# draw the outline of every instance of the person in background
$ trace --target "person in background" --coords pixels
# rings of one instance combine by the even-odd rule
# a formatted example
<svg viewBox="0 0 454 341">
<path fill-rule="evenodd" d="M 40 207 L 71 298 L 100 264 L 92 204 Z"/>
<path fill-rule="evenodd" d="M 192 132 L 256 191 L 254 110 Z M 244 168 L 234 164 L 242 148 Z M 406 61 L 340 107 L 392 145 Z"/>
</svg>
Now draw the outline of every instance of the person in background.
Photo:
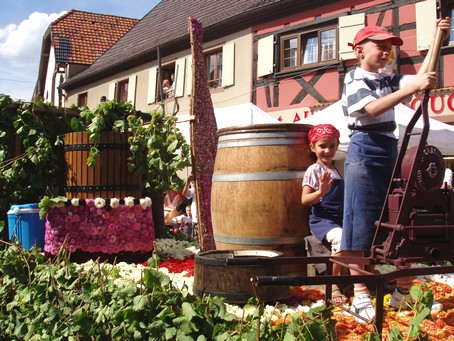
<svg viewBox="0 0 454 341">
<path fill-rule="evenodd" d="M 179 231 L 181 231 L 186 237 L 191 238 L 193 237 L 193 225 L 191 209 L 191 205 L 187 205 L 185 209 L 185 214 L 180 215 L 172 219 L 172 224 L 175 233 Z"/>
<path fill-rule="evenodd" d="M 167 192 L 166 190 L 166 194 L 164 198 L 164 207 L 172 208 L 176 208 L 180 203 L 182 199 L 183 193 L 181 192 L 177 192 L 172 186 Z"/>
<path fill-rule="evenodd" d="M 187 197 L 188 199 L 192 199 L 191 208 L 193 227 L 195 231 L 193 232 L 196 233 L 197 225 L 197 208 L 196 199 L 195 186 L 194 179 L 193 175 L 190 175 L 187 180 L 185 187 L 183 191 L 183 195 Z"/>
<path fill-rule="evenodd" d="M 173 96 L 175 89 L 175 76 L 173 72 L 170 77 L 171 81 L 169 97 L 173 97 Z"/>
<path fill-rule="evenodd" d="M 174 188 L 170 188 L 166 193 L 165 197 L 164 198 L 164 222 L 166 226 L 171 226 L 172 217 L 173 218 L 180 214 L 179 213 L 177 209 L 178 205 L 182 202 L 183 197 L 181 192 L 177 192 Z"/>
<path fill-rule="evenodd" d="M 396 127 L 394 107 L 417 92 L 435 88 L 437 77 L 435 72 L 428 72 L 429 57 L 434 45 L 433 40 L 425 59 L 416 75 L 383 74 L 381 70 L 388 64 L 392 46 L 403 46 L 403 40 L 387 31 L 384 27 L 374 26 L 367 26 L 357 32 L 350 45 L 359 61 L 360 66 L 348 72 L 345 77 L 342 99 L 342 105 L 351 134 L 344 167 L 345 195 L 341 248 L 345 256 L 364 257 L 366 252 L 370 251 L 376 230 L 375 221 L 379 219 L 397 157 L 397 140 L 393 132 Z M 354 295 L 351 310 L 366 320 L 375 320 L 375 310 L 371 302 L 369 291 L 365 283 L 354 283 Z M 406 277 L 397 279 L 397 287 L 390 299 L 390 306 L 397 309 L 409 300 L 409 290 L 412 284 L 412 278 Z M 450 18 L 437 19 L 436 25 L 446 33 L 450 31 Z M 365 266 L 358 264 L 351 264 L 350 274 L 359 275 Z M 357 318 L 358 323 L 364 321 Z"/>
<path fill-rule="evenodd" d="M 309 143 L 311 150 L 316 155 L 317 161 L 306 169 L 302 185 L 303 186 L 301 200 L 303 205 L 311 207 L 309 218 L 309 225 L 312 233 L 322 243 L 328 242 L 331 247 L 331 255 L 341 255 L 340 246 L 342 231 L 342 224 L 344 192 L 344 185 L 342 177 L 339 172 L 334 166 L 333 159 L 338 149 L 340 133 L 332 124 L 320 124 L 311 128 L 308 135 Z M 341 292 L 338 286 L 335 283 L 332 287 L 332 300 L 336 303 L 344 303 L 348 300 Z M 333 275 L 340 275 L 341 267 L 337 264 L 333 264 Z"/>
<path fill-rule="evenodd" d="M 446 167 L 444 177 L 443 183 L 441 189 L 452 189 L 452 179 L 453 175 L 452 170 L 448 167 Z"/>
<path fill-rule="evenodd" d="M 164 79 L 162 84 L 163 98 L 165 99 L 169 98 L 169 92 L 171 91 L 170 84 L 169 80 L 168 79 Z"/>
</svg>

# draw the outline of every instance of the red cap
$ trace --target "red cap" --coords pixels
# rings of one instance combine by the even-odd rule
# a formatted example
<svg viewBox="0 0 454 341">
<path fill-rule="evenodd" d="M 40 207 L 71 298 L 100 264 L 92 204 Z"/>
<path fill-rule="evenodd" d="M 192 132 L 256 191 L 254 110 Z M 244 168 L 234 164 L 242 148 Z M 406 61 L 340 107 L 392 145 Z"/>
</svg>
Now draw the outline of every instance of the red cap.
<svg viewBox="0 0 454 341">
<path fill-rule="evenodd" d="M 378 26 L 367 26 L 358 31 L 352 43 L 347 44 L 353 48 L 363 41 L 367 39 L 381 41 L 391 39 L 393 45 L 398 46 L 403 45 L 403 40 L 400 38 L 388 32 L 386 28 Z"/>
<path fill-rule="evenodd" d="M 334 127 L 333 125 L 329 124 L 318 124 L 320 125 L 313 126 L 309 132 L 308 135 L 308 139 L 310 144 L 312 144 L 325 137 L 330 137 L 334 138 L 339 139 L 340 135 L 340 134 L 339 130 Z"/>
</svg>

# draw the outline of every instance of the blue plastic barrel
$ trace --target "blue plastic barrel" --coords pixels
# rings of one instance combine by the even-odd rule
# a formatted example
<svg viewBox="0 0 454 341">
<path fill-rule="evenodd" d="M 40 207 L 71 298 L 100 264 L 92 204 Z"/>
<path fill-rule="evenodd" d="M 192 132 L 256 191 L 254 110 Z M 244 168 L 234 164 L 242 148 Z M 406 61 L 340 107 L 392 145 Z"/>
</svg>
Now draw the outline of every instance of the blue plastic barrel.
<svg viewBox="0 0 454 341">
<path fill-rule="evenodd" d="M 43 249 L 44 247 L 45 221 L 39 219 L 39 210 L 37 202 L 32 204 L 12 205 L 10 209 L 7 213 L 8 217 L 8 229 L 10 241 L 16 239 L 20 242 L 26 251 L 36 244 L 39 248 Z"/>
</svg>

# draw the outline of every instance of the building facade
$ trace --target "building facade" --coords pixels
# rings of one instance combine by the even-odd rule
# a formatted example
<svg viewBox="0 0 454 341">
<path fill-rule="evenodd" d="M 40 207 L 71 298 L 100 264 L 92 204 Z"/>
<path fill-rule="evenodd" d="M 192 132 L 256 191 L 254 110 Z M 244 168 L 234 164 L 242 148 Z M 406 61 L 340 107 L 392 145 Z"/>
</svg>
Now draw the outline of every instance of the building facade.
<svg viewBox="0 0 454 341">
<path fill-rule="evenodd" d="M 340 99 L 344 75 L 358 64 L 348 44 L 359 29 L 367 25 L 381 25 L 403 38 L 404 46 L 394 49 L 388 72 L 415 73 L 424 59 L 433 30 L 436 17 L 452 15 L 454 4 L 452 0 L 410 1 L 406 0 L 340 1 L 276 0 L 235 0 L 222 2 L 205 0 L 180 2 L 163 0 L 86 70 L 67 80 L 62 86 L 67 96 L 66 105 L 77 104 L 81 94 L 86 94 L 88 107 L 95 107 L 101 97 L 124 100 L 133 103 L 137 109 L 146 112 L 164 107 L 168 113 L 189 114 L 190 96 L 192 85 L 192 64 L 187 26 L 188 15 L 198 18 L 204 24 L 204 44 L 208 79 L 214 108 L 223 108 L 251 102 L 283 122 L 293 122 L 327 106 Z M 437 68 L 440 83 L 431 94 L 430 110 L 431 116 L 447 123 L 454 123 L 454 75 L 449 71 L 454 61 L 454 36 L 453 32 L 442 49 Z M 170 97 L 161 84 L 165 79 L 170 80 L 172 91 Z M 421 99 L 417 97 L 408 99 L 407 104 L 414 108 Z"/>
</svg>

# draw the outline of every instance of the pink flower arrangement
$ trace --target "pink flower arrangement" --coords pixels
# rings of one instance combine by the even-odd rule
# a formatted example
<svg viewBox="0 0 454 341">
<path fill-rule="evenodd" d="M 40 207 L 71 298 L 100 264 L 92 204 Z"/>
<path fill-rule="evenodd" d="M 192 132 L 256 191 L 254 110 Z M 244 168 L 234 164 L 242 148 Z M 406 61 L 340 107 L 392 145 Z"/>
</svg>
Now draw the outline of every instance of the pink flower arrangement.
<svg viewBox="0 0 454 341">
<path fill-rule="evenodd" d="M 154 234 L 154 223 L 152 217 L 151 202 L 149 198 L 138 200 L 128 197 L 123 200 L 116 199 L 106 200 L 100 198 L 94 199 L 82 199 L 72 200 L 64 206 L 50 208 L 47 214 L 45 228 L 45 240 L 44 251 L 53 255 L 57 254 L 60 248 L 64 245 L 71 252 L 79 251 L 90 252 L 100 252 L 108 254 L 115 254 L 123 251 L 136 252 L 147 252 L 153 250 Z"/>
</svg>

